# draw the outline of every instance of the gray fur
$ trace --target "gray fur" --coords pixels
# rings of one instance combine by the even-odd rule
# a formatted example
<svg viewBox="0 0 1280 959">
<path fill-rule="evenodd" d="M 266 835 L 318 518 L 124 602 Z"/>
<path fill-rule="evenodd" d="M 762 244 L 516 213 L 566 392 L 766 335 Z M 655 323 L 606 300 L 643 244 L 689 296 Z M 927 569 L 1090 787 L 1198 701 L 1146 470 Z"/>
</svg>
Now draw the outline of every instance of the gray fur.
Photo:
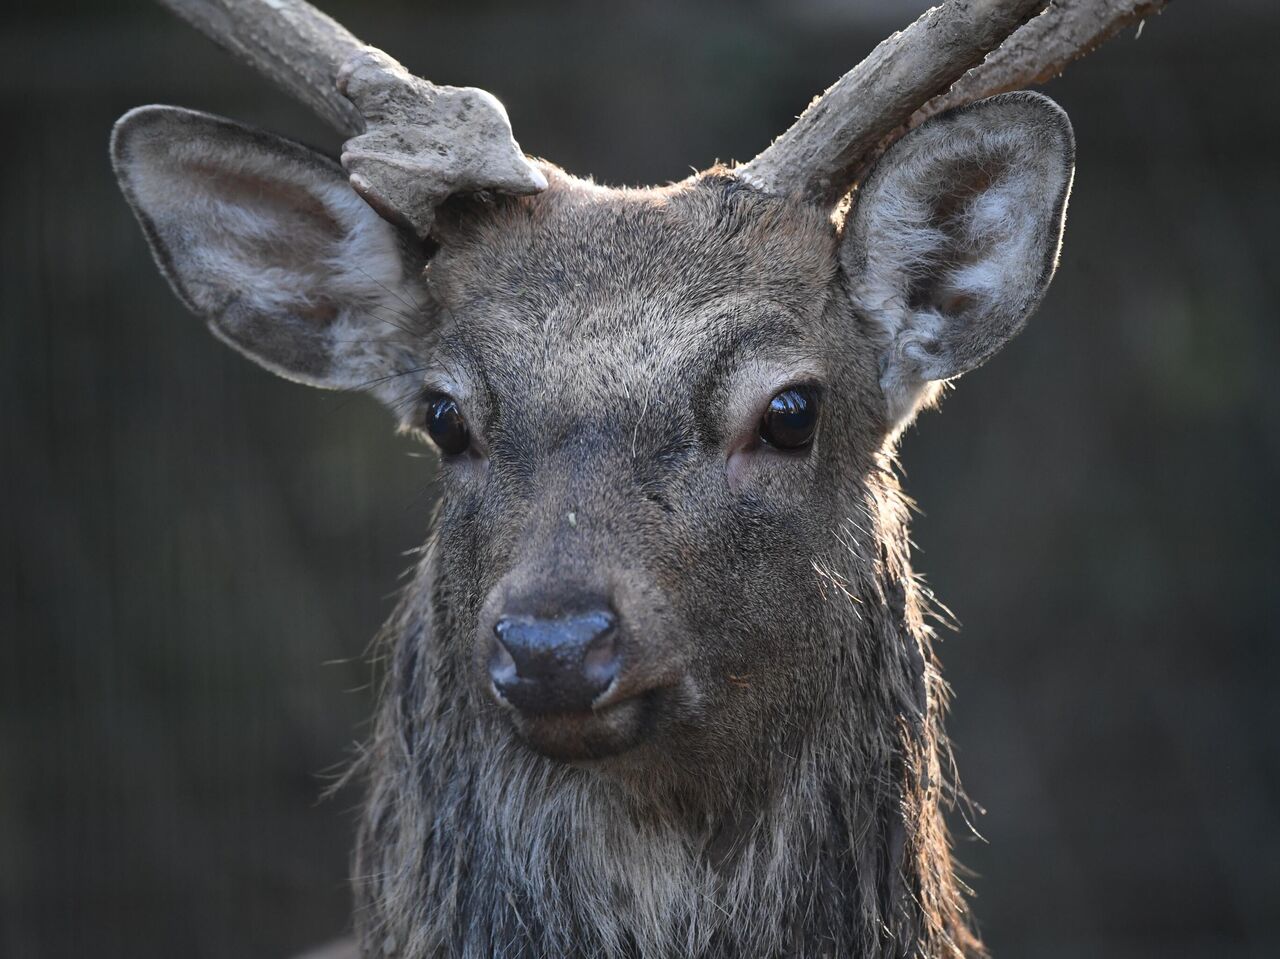
<svg viewBox="0 0 1280 959">
<path fill-rule="evenodd" d="M 408 430 L 420 424 L 422 386 L 454 395 L 476 434 L 476 452 L 441 462 L 441 501 L 413 577 L 383 635 L 386 669 L 375 730 L 359 768 L 370 786 L 356 858 L 357 930 L 368 957 L 933 957 L 977 955 L 939 807 L 949 787 L 941 722 L 947 700 L 925 621 L 930 599 L 909 568 L 906 501 L 893 471 L 896 436 L 930 383 L 975 367 L 1021 326 L 1051 276 L 1070 176 L 1069 126 L 1047 99 L 1006 96 L 931 122 L 889 153 L 855 205 L 848 226 L 807 201 L 767 195 L 720 169 L 665 188 L 613 191 L 543 166 L 550 187 L 535 197 L 453 199 L 436 213 L 437 252 L 424 272 L 413 338 L 370 322 L 368 336 L 389 338 L 381 376 L 413 371 L 395 408 Z M 574 589 L 608 593 L 627 627 L 629 674 L 643 676 L 642 724 L 629 749 L 607 758 L 563 763 L 532 750 L 512 717 L 489 696 L 482 661 L 487 622 L 505 594 Z M 752 441 L 754 426 L 774 391 L 797 381 L 820 383 L 824 400 L 817 440 L 807 454 L 784 454 Z M 981 191 L 1010 177 L 1039 177 L 1008 192 L 1009 216 L 989 220 L 1024 232 L 979 235 Z M 931 247 L 893 211 L 920 196 L 947 213 Z M 180 293 L 188 283 L 167 231 L 147 228 Z M 915 314 L 887 304 L 928 304 L 930 342 L 918 354 L 904 339 L 923 330 Z M 944 178 L 969 160 L 993 171 L 979 183 L 961 175 L 949 201 Z M 970 306 L 948 311 L 953 286 L 961 286 Z M 976 286 L 975 261 L 1000 282 Z M 190 225 L 176 235 L 196 243 L 209 235 Z M 1009 149 L 1021 165 L 991 167 Z M 141 177 L 126 150 L 119 168 Z M 150 205 L 132 196 L 146 226 Z"/>
<path fill-rule="evenodd" d="M 842 254 L 847 274 L 856 278 L 851 291 L 857 309 L 880 328 L 886 345 L 880 378 L 893 419 L 907 420 L 933 385 L 978 367 L 1022 328 L 1042 297 L 1055 270 L 1074 165 L 1074 139 L 1065 113 L 1048 99 L 1032 92 L 997 97 L 945 113 L 915 130 L 893 145 L 861 190 L 861 199 L 853 212 Z"/>
<path fill-rule="evenodd" d="M 423 257 L 413 254 L 407 241 L 353 193 L 341 166 L 305 147 L 225 119 L 182 108 L 149 105 L 130 111 L 115 124 L 110 150 L 118 180 L 147 237 L 159 267 L 185 306 L 206 320 L 215 335 L 275 373 L 312 386 L 357 389 L 380 379 L 381 371 L 406 359 L 424 332 L 412 304 L 419 301 Z"/>
</svg>

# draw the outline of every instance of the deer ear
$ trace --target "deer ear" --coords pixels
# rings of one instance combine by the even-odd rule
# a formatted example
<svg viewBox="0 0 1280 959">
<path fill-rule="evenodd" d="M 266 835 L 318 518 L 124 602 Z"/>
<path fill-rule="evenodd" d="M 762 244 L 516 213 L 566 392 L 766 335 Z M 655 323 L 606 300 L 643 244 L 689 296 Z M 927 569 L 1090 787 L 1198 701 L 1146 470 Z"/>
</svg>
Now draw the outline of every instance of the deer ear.
<svg viewBox="0 0 1280 959">
<path fill-rule="evenodd" d="M 269 370 L 291 379 L 326 388 L 361 388 L 410 367 L 410 352 L 425 329 L 426 319 L 414 305 L 423 299 L 418 284 L 423 262 L 403 237 L 357 196 L 338 164 L 300 145 L 209 115 L 173 107 L 151 106 L 133 110 L 116 122 L 111 145 L 113 164 L 122 190 L 144 230 L 158 265 L 181 300 L 221 338 Z"/>
<path fill-rule="evenodd" d="M 860 189 L 842 239 L 841 258 L 854 306 L 879 342 L 881 383 L 892 427 L 905 422 L 940 383 L 981 365 L 1023 327 L 1046 290 L 1056 266 L 1074 163 L 1074 138 L 1066 114 L 1047 97 L 1030 93 L 1013 93 L 981 101 L 928 120 L 889 149 Z"/>
</svg>

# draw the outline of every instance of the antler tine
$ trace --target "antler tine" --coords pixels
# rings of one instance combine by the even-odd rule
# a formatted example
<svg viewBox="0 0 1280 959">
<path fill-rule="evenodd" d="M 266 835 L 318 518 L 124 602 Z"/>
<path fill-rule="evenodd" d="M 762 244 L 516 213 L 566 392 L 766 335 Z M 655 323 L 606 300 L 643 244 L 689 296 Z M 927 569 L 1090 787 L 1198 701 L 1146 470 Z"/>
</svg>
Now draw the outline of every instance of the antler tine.
<svg viewBox="0 0 1280 959">
<path fill-rule="evenodd" d="M 929 10 L 908 27 L 881 42 L 868 57 L 814 100 L 795 122 L 764 151 L 738 171 L 740 176 L 762 189 L 782 194 L 796 194 L 818 202 L 835 203 L 846 192 L 865 156 L 925 102 L 945 90 L 1027 20 L 1044 9 L 1049 0 L 951 0 Z"/>
<path fill-rule="evenodd" d="M 912 25 L 881 42 L 868 57 L 814 100 L 795 122 L 764 151 L 738 170 L 740 176 L 763 190 L 834 204 L 847 190 L 864 158 L 923 104 L 945 90 L 1032 16 L 1044 9 L 1049 0 L 951 0 L 925 12 Z"/>
<path fill-rule="evenodd" d="M 1169 0 L 971 0 L 949 0 L 927 11 L 912 25 L 882 42 L 868 57 L 809 105 L 795 123 L 756 158 L 739 168 L 739 175 L 761 189 L 829 204 L 837 203 L 883 150 L 906 131 L 939 111 L 1052 78 L 1072 61 L 1088 53 L 1125 26 L 1158 12 Z"/>
<path fill-rule="evenodd" d="M 968 72 L 946 92 L 921 107 L 908 124 L 914 126 L 931 116 L 953 107 L 1032 84 L 1041 84 L 1060 74 L 1071 62 L 1090 53 L 1122 29 L 1159 13 L 1169 0 L 1058 0 L 1045 13 L 1030 20 L 996 49 L 979 65 Z"/>
<path fill-rule="evenodd" d="M 525 156 L 514 139 L 505 110 L 497 99 L 483 90 L 436 85 L 412 75 L 387 54 L 363 44 L 340 25 L 303 0 L 159 0 L 163 4 L 226 49 L 252 65 L 312 109 L 347 138 L 341 157 L 354 189 L 383 217 L 427 237 L 437 205 L 451 194 L 490 191 L 524 195 L 547 188 L 545 177 Z"/>
</svg>

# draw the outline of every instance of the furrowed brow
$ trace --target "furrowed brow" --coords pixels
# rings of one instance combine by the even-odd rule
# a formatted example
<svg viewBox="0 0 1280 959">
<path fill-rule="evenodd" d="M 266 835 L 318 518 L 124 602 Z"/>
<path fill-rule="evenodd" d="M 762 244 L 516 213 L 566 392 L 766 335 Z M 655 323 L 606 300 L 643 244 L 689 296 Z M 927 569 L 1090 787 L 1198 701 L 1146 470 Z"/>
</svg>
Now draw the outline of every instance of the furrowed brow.
<svg viewBox="0 0 1280 959">
<path fill-rule="evenodd" d="M 690 396 L 698 431 L 706 443 L 715 443 L 719 437 L 720 416 L 718 412 L 723 403 L 726 383 L 736 369 L 745 362 L 795 353 L 798 345 L 804 341 L 803 329 L 790 317 L 774 315 L 762 321 L 744 324 L 740 322 L 733 328 L 716 336 L 709 352 L 696 351 L 699 368 L 693 379 L 694 384 Z"/>
</svg>

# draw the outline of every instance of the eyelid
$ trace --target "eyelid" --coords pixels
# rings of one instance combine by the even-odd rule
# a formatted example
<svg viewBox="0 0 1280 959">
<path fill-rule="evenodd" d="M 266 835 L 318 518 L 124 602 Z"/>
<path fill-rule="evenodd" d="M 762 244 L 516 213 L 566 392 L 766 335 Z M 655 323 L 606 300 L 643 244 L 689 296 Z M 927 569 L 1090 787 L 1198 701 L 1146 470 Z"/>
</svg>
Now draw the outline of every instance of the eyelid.
<svg viewBox="0 0 1280 959">
<path fill-rule="evenodd" d="M 774 364 L 754 364 L 741 370 L 727 384 L 727 400 L 724 411 L 726 455 L 759 444 L 758 429 L 760 420 L 774 397 L 790 388 L 805 387 L 814 392 L 820 403 L 825 393 L 824 378 L 821 371 L 812 365 L 780 367 Z"/>
<path fill-rule="evenodd" d="M 422 379 L 420 388 L 423 395 L 436 393 L 445 395 L 461 404 L 470 402 L 471 392 L 464 383 L 447 374 L 442 370 L 434 370 L 427 373 Z"/>
<path fill-rule="evenodd" d="M 475 426 L 483 422 L 482 418 L 485 412 L 483 398 L 472 389 L 472 379 L 468 377 L 458 376 L 449 368 L 433 363 L 421 380 L 419 390 L 422 397 L 440 394 L 452 399 L 474 430 Z"/>
<path fill-rule="evenodd" d="M 823 387 L 821 383 L 813 380 L 798 380 L 790 382 L 778 388 L 765 400 L 755 421 L 754 431 L 759 444 L 770 446 L 774 445 L 764 439 L 761 433 L 765 417 L 771 409 L 774 400 L 787 393 L 803 390 L 809 393 L 812 397 L 815 414 L 820 416 L 823 396 Z"/>
<path fill-rule="evenodd" d="M 489 450 L 483 428 L 484 421 L 483 416 L 484 410 L 480 408 L 480 402 L 466 382 L 455 378 L 441 368 L 427 373 L 422 380 L 414 409 L 420 410 L 427 399 L 434 396 L 443 396 L 453 401 L 462 415 L 470 432 L 473 452 L 487 458 Z"/>
</svg>

